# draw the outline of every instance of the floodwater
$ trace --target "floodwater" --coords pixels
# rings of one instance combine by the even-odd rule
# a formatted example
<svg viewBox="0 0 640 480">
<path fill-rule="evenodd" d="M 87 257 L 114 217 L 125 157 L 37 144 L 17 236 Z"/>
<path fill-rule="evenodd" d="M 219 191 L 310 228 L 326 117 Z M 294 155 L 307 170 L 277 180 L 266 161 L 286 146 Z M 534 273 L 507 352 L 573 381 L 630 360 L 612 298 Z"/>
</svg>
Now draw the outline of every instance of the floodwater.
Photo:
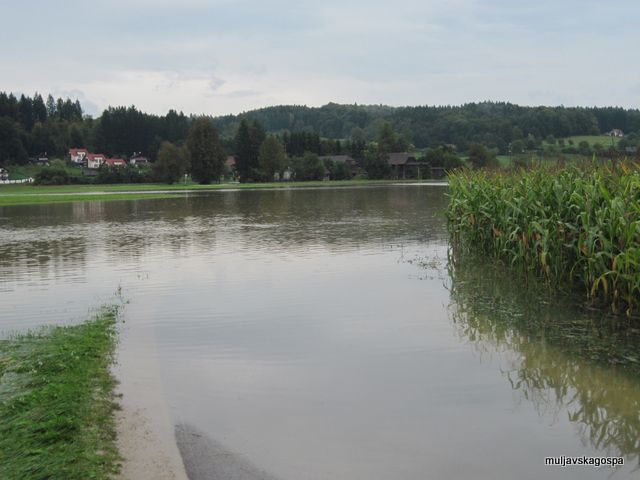
<svg viewBox="0 0 640 480">
<path fill-rule="evenodd" d="M 172 421 L 194 426 L 212 440 L 274 478 L 283 480 L 494 479 L 625 479 L 640 476 L 640 378 L 636 369 L 639 334 L 624 321 L 605 322 L 574 307 L 555 305 L 533 287 L 512 279 L 489 262 L 450 256 L 445 221 L 446 187 L 406 185 L 362 188 L 233 191 L 174 196 L 168 199 L 58 204 L 0 208 L 0 331 L 9 331 L 83 320 L 91 308 L 112 300 L 118 290 L 126 301 L 121 348 L 126 351 L 153 351 Z M 570 456 L 623 456 L 625 467 L 545 467 L 545 457 Z"/>
</svg>

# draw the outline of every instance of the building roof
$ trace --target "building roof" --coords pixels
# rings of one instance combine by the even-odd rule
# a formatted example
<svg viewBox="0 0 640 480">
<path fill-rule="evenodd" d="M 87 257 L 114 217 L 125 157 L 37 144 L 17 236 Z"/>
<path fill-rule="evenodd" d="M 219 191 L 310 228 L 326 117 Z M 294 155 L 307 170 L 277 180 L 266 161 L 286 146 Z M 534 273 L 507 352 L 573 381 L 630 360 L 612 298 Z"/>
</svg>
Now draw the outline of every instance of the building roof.
<svg viewBox="0 0 640 480">
<path fill-rule="evenodd" d="M 69 155 L 74 156 L 80 153 L 84 153 L 87 154 L 89 153 L 87 149 L 81 148 L 73 148 L 69 149 Z"/>
<path fill-rule="evenodd" d="M 397 152 L 395 153 L 390 153 L 388 156 L 388 164 L 392 166 L 399 165 L 405 165 L 411 162 L 415 162 L 416 158 L 405 152 Z"/>
<path fill-rule="evenodd" d="M 105 160 L 105 164 L 109 166 L 122 165 L 126 165 L 126 161 L 124 159 L 118 158 L 108 158 L 106 159 Z"/>
</svg>

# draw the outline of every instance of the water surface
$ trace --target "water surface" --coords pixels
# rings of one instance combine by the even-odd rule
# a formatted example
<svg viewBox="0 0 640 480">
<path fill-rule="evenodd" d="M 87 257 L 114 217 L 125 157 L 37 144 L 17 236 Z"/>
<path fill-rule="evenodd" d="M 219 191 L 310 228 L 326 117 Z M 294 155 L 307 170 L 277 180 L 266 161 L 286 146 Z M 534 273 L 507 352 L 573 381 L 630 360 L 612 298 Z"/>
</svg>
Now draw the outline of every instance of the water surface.
<svg viewBox="0 0 640 480">
<path fill-rule="evenodd" d="M 605 479 L 613 473 L 609 468 L 544 467 L 544 456 L 624 455 L 627 463 L 612 478 L 631 478 L 640 452 L 640 383 L 628 364 L 609 365 L 602 353 L 613 347 L 628 357 L 638 337 L 627 325 L 602 334 L 599 319 L 573 308 L 560 308 L 489 267 L 449 259 L 446 226 L 441 214 L 446 204 L 445 187 L 406 185 L 362 188 L 275 190 L 215 192 L 152 200 L 77 203 L 0 208 L 0 328 L 4 331 L 83 320 L 89 308 L 111 299 L 118 288 L 128 300 L 121 349 L 157 352 L 164 391 L 174 422 L 194 425 L 217 443 L 277 478 L 285 480 L 354 479 Z M 558 336 L 552 326 L 557 322 L 578 330 Z"/>
</svg>

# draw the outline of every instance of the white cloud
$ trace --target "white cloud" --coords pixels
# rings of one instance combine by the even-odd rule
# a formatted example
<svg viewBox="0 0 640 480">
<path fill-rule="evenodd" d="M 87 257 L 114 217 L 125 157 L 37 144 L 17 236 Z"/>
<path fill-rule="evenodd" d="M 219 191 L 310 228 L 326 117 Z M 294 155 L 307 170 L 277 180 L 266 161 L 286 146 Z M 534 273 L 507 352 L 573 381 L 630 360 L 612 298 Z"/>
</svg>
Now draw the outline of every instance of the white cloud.
<svg viewBox="0 0 640 480">
<path fill-rule="evenodd" d="M 0 90 L 77 92 L 86 109 L 98 111 L 109 105 L 134 105 L 149 112 L 164 113 L 170 108 L 196 113 L 224 114 L 276 103 L 301 103 L 317 105 L 332 101 L 352 103 L 442 104 L 493 99 L 528 104 L 615 104 L 638 107 L 637 79 L 640 67 L 628 57 L 629 48 L 640 42 L 640 31 L 620 25 L 619 11 L 595 1 L 538 2 L 530 3 L 489 0 L 418 1 L 399 0 L 393 3 L 380 0 L 305 2 L 288 0 L 270 1 L 182 1 L 118 0 L 114 2 L 35 2 L 0 5 L 0 16 L 11 19 L 0 33 L 0 39 L 13 46 L 0 51 L 0 63 L 11 66 L 0 78 Z M 640 12 L 639 4 L 626 0 L 617 5 L 629 19 Z M 30 18 L 31 27 L 25 30 L 20 19 Z"/>
</svg>

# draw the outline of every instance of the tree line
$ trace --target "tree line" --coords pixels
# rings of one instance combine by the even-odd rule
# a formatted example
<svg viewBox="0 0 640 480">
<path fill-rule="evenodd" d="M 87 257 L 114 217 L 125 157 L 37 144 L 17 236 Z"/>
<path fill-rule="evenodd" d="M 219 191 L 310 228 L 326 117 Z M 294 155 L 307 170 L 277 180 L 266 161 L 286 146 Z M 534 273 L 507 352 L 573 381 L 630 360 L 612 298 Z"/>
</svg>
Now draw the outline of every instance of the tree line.
<svg viewBox="0 0 640 480">
<path fill-rule="evenodd" d="M 507 103 L 484 102 L 455 106 L 392 107 L 381 105 L 342 105 L 331 103 L 321 107 L 291 106 L 275 106 L 233 115 L 206 118 L 215 129 L 220 153 L 237 156 L 237 172 L 241 179 L 263 180 L 279 169 L 282 148 L 285 161 L 305 172 L 304 176 L 318 177 L 320 169 L 314 157 L 349 154 L 367 171 L 375 171 L 384 176 L 386 169 L 380 159 L 388 152 L 420 148 L 426 151 L 426 161 L 443 166 L 459 164 L 459 154 L 482 160 L 498 154 L 510 154 L 515 151 L 537 149 L 550 138 L 596 134 L 619 128 L 630 134 L 622 140 L 625 146 L 637 144 L 640 137 L 640 110 L 611 107 L 525 107 Z M 86 115 L 79 101 L 35 94 L 31 97 L 0 92 L 0 165 L 23 164 L 40 155 L 65 159 L 69 148 L 82 147 L 111 156 L 128 157 L 135 153 L 145 155 L 153 162 L 159 159 L 162 145 L 167 142 L 178 148 L 186 148 L 192 130 L 199 118 L 172 110 L 165 115 L 153 115 L 138 110 L 135 106 L 106 108 L 96 119 Z M 268 138 L 262 155 L 276 158 L 275 163 L 259 164 L 260 149 Z M 580 152 L 579 146 L 565 145 L 557 148 Z M 324 165 L 323 172 L 344 168 Z"/>
</svg>

